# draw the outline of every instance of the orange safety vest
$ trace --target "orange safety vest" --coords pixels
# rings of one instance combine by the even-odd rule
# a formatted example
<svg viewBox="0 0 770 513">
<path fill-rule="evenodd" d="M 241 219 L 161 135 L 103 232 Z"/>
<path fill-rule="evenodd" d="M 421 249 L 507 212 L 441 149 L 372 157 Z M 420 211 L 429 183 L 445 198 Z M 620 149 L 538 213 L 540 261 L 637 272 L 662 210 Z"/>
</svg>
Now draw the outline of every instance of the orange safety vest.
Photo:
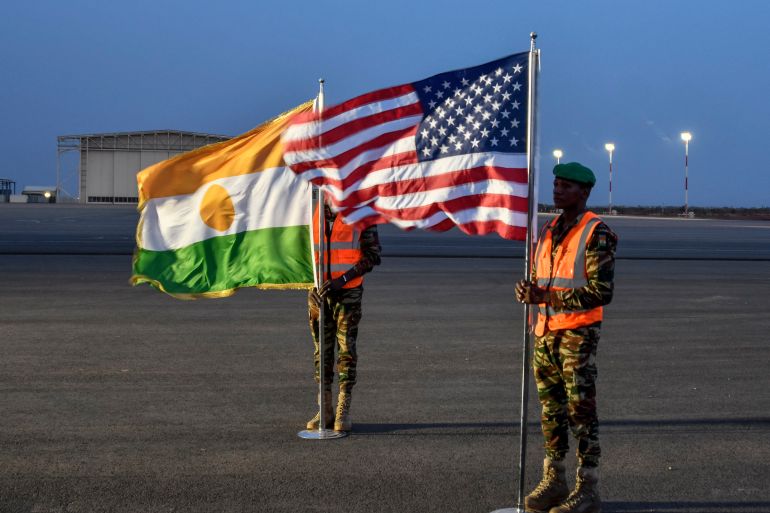
<svg viewBox="0 0 770 513">
<path fill-rule="evenodd" d="M 563 239 L 554 254 L 552 232 L 558 218 L 553 219 L 544 229 L 536 250 L 536 279 L 538 287 L 556 291 L 581 288 L 587 285 L 588 281 L 585 265 L 585 251 L 587 242 L 602 219 L 588 210 L 577 225 L 573 227 Z M 535 335 L 541 336 L 547 331 L 576 328 L 593 324 L 602 320 L 604 311 L 601 306 L 585 310 L 557 310 L 543 303 L 539 305 Z"/>
<path fill-rule="evenodd" d="M 360 248 L 360 238 L 361 232 L 343 222 L 339 214 L 334 221 L 330 237 L 325 238 L 324 243 L 325 250 L 324 259 L 323 281 L 340 277 L 358 262 L 363 257 Z M 313 219 L 315 263 L 319 264 L 319 244 L 320 238 L 318 228 L 318 218 L 319 210 L 316 206 Z M 363 275 L 346 282 L 343 288 L 354 288 L 363 285 Z M 328 274 L 331 269 L 331 276 Z"/>
</svg>

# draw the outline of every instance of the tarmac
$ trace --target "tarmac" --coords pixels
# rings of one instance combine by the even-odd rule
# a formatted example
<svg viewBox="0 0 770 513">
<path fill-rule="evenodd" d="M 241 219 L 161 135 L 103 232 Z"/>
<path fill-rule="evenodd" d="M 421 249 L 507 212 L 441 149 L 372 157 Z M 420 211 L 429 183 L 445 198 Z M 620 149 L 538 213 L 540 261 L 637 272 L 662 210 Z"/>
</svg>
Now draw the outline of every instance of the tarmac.
<svg viewBox="0 0 770 513">
<path fill-rule="evenodd" d="M 296 436 L 314 412 L 316 395 L 304 292 L 242 290 L 227 300 L 178 301 L 145 286 L 128 286 L 136 213 L 132 208 L 52 205 L 0 205 L 0 512 L 487 512 L 514 505 L 518 480 L 519 407 L 523 308 L 513 301 L 513 285 L 523 275 L 522 245 L 492 237 L 470 238 L 454 231 L 441 235 L 382 228 L 383 264 L 366 278 L 363 317 L 359 337 L 359 376 L 353 403 L 354 432 L 347 438 L 330 441 L 305 441 Z M 600 487 L 605 513 L 770 512 L 770 375 L 767 334 L 770 330 L 770 223 L 755 222 L 611 217 L 607 222 L 620 234 L 614 302 L 607 308 L 598 355 L 598 392 L 603 456 Z M 526 487 L 538 481 L 542 456 L 537 398 L 530 383 Z"/>
</svg>

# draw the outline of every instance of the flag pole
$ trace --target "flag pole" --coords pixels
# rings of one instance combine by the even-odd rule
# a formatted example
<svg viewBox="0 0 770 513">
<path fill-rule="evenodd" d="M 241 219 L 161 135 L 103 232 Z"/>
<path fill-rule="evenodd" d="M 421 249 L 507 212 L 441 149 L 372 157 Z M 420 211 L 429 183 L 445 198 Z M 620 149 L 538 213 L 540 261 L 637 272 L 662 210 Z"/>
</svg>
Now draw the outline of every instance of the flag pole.
<svg viewBox="0 0 770 513">
<path fill-rule="evenodd" d="M 319 359 L 319 385 L 318 389 L 319 425 L 318 430 L 303 430 L 298 433 L 299 438 L 319 440 L 336 439 L 347 436 L 347 433 L 326 429 L 325 400 L 324 388 L 325 376 L 325 298 L 319 306 L 318 329 Z M 315 281 L 317 290 L 324 284 L 325 255 L 326 251 L 325 244 L 326 240 L 324 194 L 321 189 L 317 187 L 317 199 L 316 206 L 318 210 L 318 230 L 319 262 L 315 264 L 315 255 L 313 255 Z M 319 140 L 321 136 L 320 116 L 323 112 L 324 106 L 324 79 L 320 78 L 319 83 L 319 91 L 317 99 L 316 109 L 319 114 Z M 311 222 L 311 231 L 314 229 Z"/>
<path fill-rule="evenodd" d="M 525 278 L 529 279 L 531 271 L 531 264 L 533 252 L 534 228 L 538 208 L 535 187 L 537 181 L 536 158 L 537 83 L 539 64 L 539 52 L 536 48 L 537 33 L 531 32 L 531 42 L 528 71 L 529 75 L 528 92 L 528 129 L 527 141 L 528 163 L 528 192 L 529 204 L 527 234 L 525 253 Z M 525 308 L 522 351 L 520 429 L 519 460 L 519 474 L 517 506 L 520 511 L 524 511 L 527 429 L 527 421 L 529 390 L 529 379 L 530 373 L 529 364 L 532 311 L 532 305 L 526 303 Z"/>
<path fill-rule="evenodd" d="M 539 68 L 539 52 L 536 48 L 536 42 L 537 34 L 533 31 L 530 35 L 530 47 L 528 67 L 527 151 L 528 163 L 528 211 L 524 266 L 525 279 L 529 279 L 531 270 L 531 262 L 533 251 L 533 235 L 537 213 L 536 184 L 537 180 L 536 159 L 536 132 L 537 80 Z M 492 513 L 524 513 L 524 498 L 527 434 L 527 422 L 530 370 L 529 365 L 532 305 L 525 303 L 523 330 L 523 337 L 521 363 L 521 391 L 519 457 L 518 465 L 519 475 L 516 507 L 496 510 Z"/>
</svg>

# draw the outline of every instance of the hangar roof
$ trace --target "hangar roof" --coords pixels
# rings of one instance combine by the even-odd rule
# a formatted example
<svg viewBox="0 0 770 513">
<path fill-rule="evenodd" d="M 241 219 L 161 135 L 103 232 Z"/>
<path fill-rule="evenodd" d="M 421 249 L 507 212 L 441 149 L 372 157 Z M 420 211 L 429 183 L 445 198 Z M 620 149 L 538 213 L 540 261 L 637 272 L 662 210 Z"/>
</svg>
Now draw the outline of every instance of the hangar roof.
<svg viewBox="0 0 770 513">
<path fill-rule="evenodd" d="M 232 136 L 221 135 L 187 131 L 170 129 L 161 129 L 157 130 L 132 131 L 120 132 L 109 132 L 103 133 L 81 134 L 63 135 L 59 136 L 59 139 L 68 138 L 77 138 L 102 137 L 133 136 L 137 136 L 163 134 L 178 134 L 205 137 L 214 137 L 226 140 L 232 138 Z"/>
<path fill-rule="evenodd" d="M 72 150 L 131 150 L 135 151 L 148 150 L 158 150 L 189 151 L 202 146 L 231 139 L 231 136 L 165 129 L 160 130 L 64 135 L 58 137 L 58 148 L 63 151 Z"/>
</svg>

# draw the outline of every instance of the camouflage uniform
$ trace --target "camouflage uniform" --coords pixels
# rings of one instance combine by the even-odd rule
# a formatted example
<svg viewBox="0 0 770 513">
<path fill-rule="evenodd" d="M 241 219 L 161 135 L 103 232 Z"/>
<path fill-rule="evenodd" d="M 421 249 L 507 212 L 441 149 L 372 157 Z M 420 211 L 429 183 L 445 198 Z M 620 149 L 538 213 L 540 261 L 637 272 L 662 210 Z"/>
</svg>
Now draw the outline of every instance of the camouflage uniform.
<svg viewBox="0 0 770 513">
<path fill-rule="evenodd" d="M 578 442 L 577 452 L 579 466 L 597 467 L 600 454 L 595 383 L 597 372 L 595 360 L 601 325 L 600 321 L 590 326 L 544 332 L 543 336 L 535 337 L 533 365 L 538 394 L 542 407 L 541 424 L 543 433 L 546 456 L 558 461 L 564 458 L 568 449 L 568 430 L 572 431 Z M 586 245 L 586 269 L 589 283 L 580 289 L 550 290 L 550 305 L 557 309 L 584 310 L 608 304 L 612 300 L 614 273 L 614 256 L 618 238 L 607 225 L 602 222 L 596 228 Z M 560 217 L 553 231 L 553 254 L 568 232 L 582 219 L 582 215 L 565 227 Z M 536 277 L 536 268 L 533 262 L 532 279 Z"/>
<path fill-rule="evenodd" d="M 340 391 L 350 392 L 356 382 L 356 367 L 357 361 L 356 342 L 359 322 L 362 314 L 361 304 L 363 292 L 363 286 L 328 292 L 324 300 L 325 316 L 324 333 L 325 337 L 324 350 L 324 362 L 325 390 L 332 390 L 334 354 L 335 346 L 337 350 L 337 371 Z M 360 241 L 361 258 L 353 267 L 362 275 L 370 271 L 381 262 L 381 249 L 376 226 L 371 226 L 361 232 Z M 319 383 L 319 308 L 309 294 L 308 299 L 309 322 L 315 350 L 314 357 L 315 381 Z M 336 215 L 325 209 L 327 233 L 331 229 Z"/>
</svg>

